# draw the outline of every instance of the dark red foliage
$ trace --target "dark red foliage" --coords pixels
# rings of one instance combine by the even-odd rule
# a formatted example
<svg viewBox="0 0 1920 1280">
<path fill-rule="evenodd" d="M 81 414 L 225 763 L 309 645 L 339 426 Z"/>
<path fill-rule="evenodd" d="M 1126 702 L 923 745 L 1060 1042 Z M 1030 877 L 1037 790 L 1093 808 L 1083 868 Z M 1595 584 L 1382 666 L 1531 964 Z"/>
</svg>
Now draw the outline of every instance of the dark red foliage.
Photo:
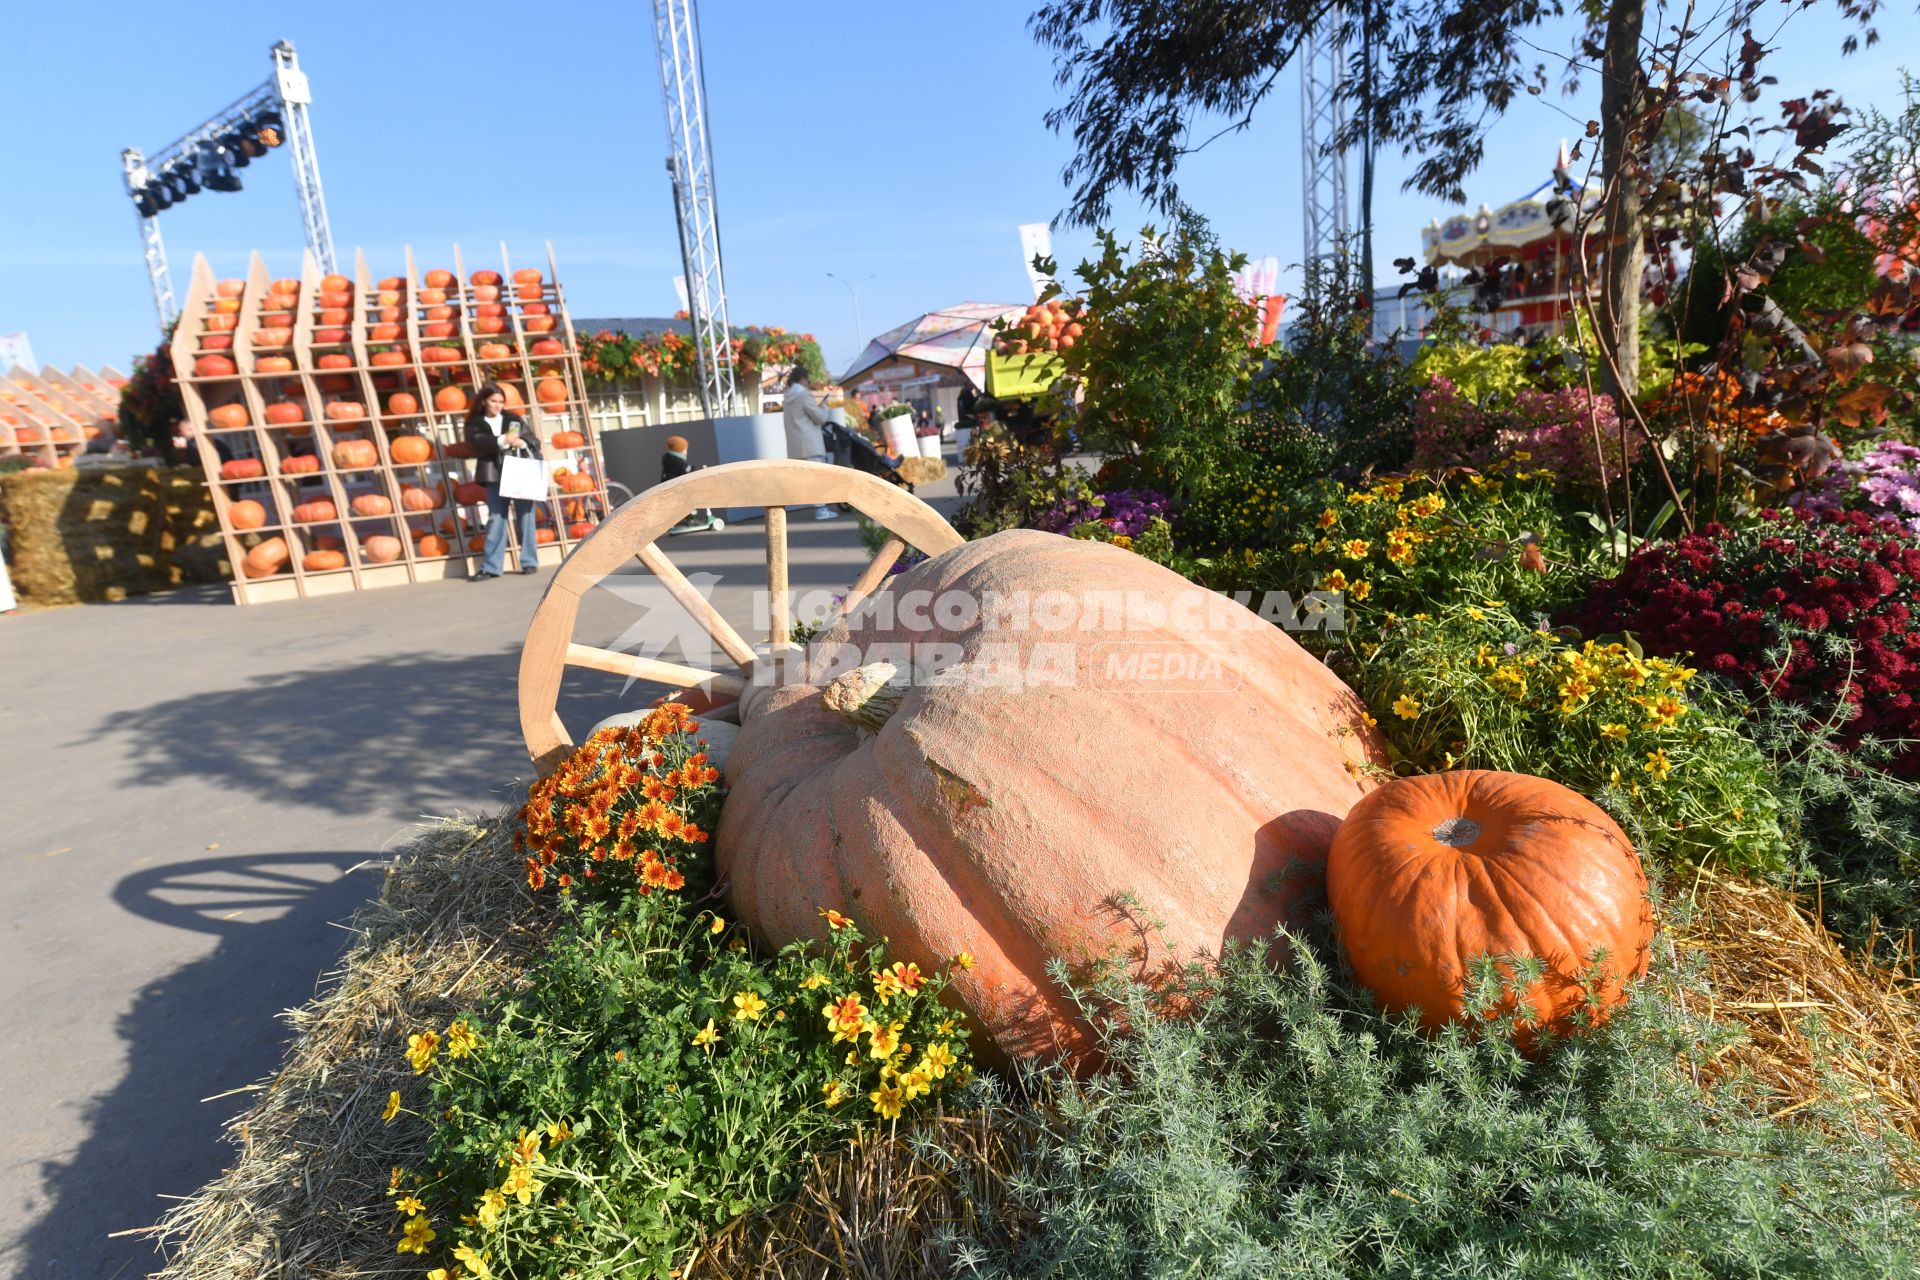
<svg viewBox="0 0 1920 1280">
<path fill-rule="evenodd" d="M 1592 584 L 1587 601 L 1566 619 L 1588 635 L 1631 631 L 1648 652 L 1666 656 L 1693 655 L 1690 662 L 1755 696 L 1788 698 L 1826 717 L 1842 700 L 1858 711 L 1835 730 L 1835 743 L 1850 750 L 1864 738 L 1920 740 L 1920 626 L 1915 625 L 1920 591 L 1920 535 L 1859 512 L 1805 514 L 1769 511 L 1763 524 L 1736 532 L 1710 525 L 1700 533 L 1636 552 L 1617 577 Z M 1853 660 L 1831 657 L 1801 634 L 1790 639 L 1790 654 L 1783 670 L 1774 653 L 1789 629 L 1826 633 L 1849 641 Z M 1891 767 L 1902 776 L 1920 775 L 1920 742 L 1900 747 Z"/>
</svg>

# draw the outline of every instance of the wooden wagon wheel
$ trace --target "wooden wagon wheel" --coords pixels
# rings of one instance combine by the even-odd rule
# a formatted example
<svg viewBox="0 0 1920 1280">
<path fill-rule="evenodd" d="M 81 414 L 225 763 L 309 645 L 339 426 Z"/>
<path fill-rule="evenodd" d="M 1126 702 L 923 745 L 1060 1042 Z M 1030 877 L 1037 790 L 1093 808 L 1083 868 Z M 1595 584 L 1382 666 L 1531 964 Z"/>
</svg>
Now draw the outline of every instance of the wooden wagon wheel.
<svg viewBox="0 0 1920 1280">
<path fill-rule="evenodd" d="M 847 503 L 888 531 L 888 539 L 848 591 L 835 616 L 850 612 L 877 588 L 909 545 L 931 557 L 965 541 L 930 505 L 877 477 L 849 468 L 804 461 L 756 460 L 700 469 L 652 488 L 625 504 L 571 552 L 547 588 L 529 627 L 519 671 L 519 713 L 528 752 L 542 774 L 555 768 L 575 746 L 556 710 L 564 667 L 578 666 L 689 689 L 700 684 L 722 698 L 740 696 L 757 666 L 792 647 L 790 641 L 786 508 Z M 707 508 L 764 506 L 771 624 L 765 647 L 757 652 L 670 561 L 657 541 L 693 512 Z M 701 626 L 740 671 L 733 675 L 577 644 L 572 639 L 582 594 L 636 556 Z"/>
</svg>

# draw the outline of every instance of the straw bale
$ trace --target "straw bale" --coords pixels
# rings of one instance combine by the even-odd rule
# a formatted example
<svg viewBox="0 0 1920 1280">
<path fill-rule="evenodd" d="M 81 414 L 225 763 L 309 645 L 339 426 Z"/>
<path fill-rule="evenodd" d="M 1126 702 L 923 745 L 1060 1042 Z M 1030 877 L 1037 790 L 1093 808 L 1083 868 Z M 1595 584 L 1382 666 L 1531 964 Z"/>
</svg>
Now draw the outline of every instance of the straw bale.
<svg viewBox="0 0 1920 1280">
<path fill-rule="evenodd" d="M 112 467 L 27 470 L 0 476 L 0 517 L 9 527 L 8 557 L 13 581 L 23 600 L 39 605 L 106 601 L 194 582 L 219 582 L 231 576 L 203 473 L 196 468 Z"/>
<path fill-rule="evenodd" d="M 916 485 L 932 483 L 944 478 L 948 472 L 944 459 L 920 456 L 903 458 L 899 464 L 900 476 L 909 483 Z"/>
<path fill-rule="evenodd" d="M 226 1127 L 239 1156 L 224 1175 L 172 1209 L 154 1231 L 169 1259 L 158 1280 L 246 1280 L 268 1276 L 339 1280 L 420 1273 L 392 1248 L 393 1212 L 387 1194 L 392 1167 L 416 1164 L 426 1146 L 429 1128 L 418 1114 L 403 1114 L 390 1124 L 380 1118 L 390 1090 L 399 1090 L 409 1111 L 424 1110 L 429 1094 L 399 1052 L 409 1032 L 438 1025 L 525 973 L 551 932 L 551 914 L 537 910 L 510 842 L 515 807 L 489 817 L 442 819 L 425 828 L 391 860 L 383 895 L 356 915 L 351 927 L 358 937 L 320 997 L 284 1016 L 297 1034 L 277 1075 L 259 1085 L 257 1101 Z"/>
</svg>

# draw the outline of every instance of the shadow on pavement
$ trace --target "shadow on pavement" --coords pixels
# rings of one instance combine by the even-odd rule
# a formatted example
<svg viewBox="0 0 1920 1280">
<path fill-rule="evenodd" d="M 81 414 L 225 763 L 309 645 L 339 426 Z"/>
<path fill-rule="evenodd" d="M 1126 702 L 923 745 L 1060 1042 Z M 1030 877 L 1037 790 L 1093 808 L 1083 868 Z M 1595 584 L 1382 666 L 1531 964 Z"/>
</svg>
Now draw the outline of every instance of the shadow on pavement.
<svg viewBox="0 0 1920 1280">
<path fill-rule="evenodd" d="M 145 1275 L 161 1263 L 153 1243 L 142 1234 L 110 1238 L 113 1232 L 153 1225 L 168 1207 L 162 1196 L 186 1196 L 220 1173 L 232 1155 L 219 1136 L 223 1121 L 248 1107 L 246 1095 L 203 1100 L 257 1081 L 277 1069 L 288 1033 L 275 1015 L 312 997 L 318 976 L 344 948 L 349 935 L 330 926 L 347 918 L 379 884 L 367 875 L 344 874 L 372 855 L 356 852 L 296 852 L 247 857 L 201 859 L 135 873 L 114 886 L 115 903 L 134 915 L 173 927 L 214 934 L 219 940 L 212 953 L 144 986 L 115 1026 L 126 1055 L 125 1073 L 113 1091 L 88 1103 L 82 1118 L 87 1137 L 72 1158 L 41 1165 L 42 1190 L 47 1202 L 11 1253 L 16 1275 L 37 1280 L 112 1280 Z"/>
<path fill-rule="evenodd" d="M 492 653 L 457 656 L 394 653 L 351 665 L 331 665 L 258 677 L 227 691 L 197 693 L 108 717 L 88 729 L 81 742 L 124 737 L 129 753 L 126 784 L 166 788 L 184 777 L 202 778 L 275 804 L 306 805 L 350 815 L 386 813 L 401 821 L 481 807 L 504 795 L 506 784 L 530 771 L 515 709 L 519 647 Z M 621 698 L 619 679 L 569 671 L 559 712 L 566 724 L 587 726 L 614 710 L 633 705 L 641 690 Z"/>
</svg>

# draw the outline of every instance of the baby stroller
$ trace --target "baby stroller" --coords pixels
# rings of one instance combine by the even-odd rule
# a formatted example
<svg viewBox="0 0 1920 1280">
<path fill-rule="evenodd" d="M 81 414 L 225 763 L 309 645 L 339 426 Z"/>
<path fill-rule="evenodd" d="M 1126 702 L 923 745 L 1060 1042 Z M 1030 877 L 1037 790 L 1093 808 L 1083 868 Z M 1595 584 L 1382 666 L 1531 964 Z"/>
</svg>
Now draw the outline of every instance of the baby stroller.
<svg viewBox="0 0 1920 1280">
<path fill-rule="evenodd" d="M 916 487 L 900 475 L 897 463 L 890 460 L 862 435 L 842 424 L 830 422 L 823 428 L 834 465 L 848 466 L 879 477 L 912 493 Z"/>
</svg>

